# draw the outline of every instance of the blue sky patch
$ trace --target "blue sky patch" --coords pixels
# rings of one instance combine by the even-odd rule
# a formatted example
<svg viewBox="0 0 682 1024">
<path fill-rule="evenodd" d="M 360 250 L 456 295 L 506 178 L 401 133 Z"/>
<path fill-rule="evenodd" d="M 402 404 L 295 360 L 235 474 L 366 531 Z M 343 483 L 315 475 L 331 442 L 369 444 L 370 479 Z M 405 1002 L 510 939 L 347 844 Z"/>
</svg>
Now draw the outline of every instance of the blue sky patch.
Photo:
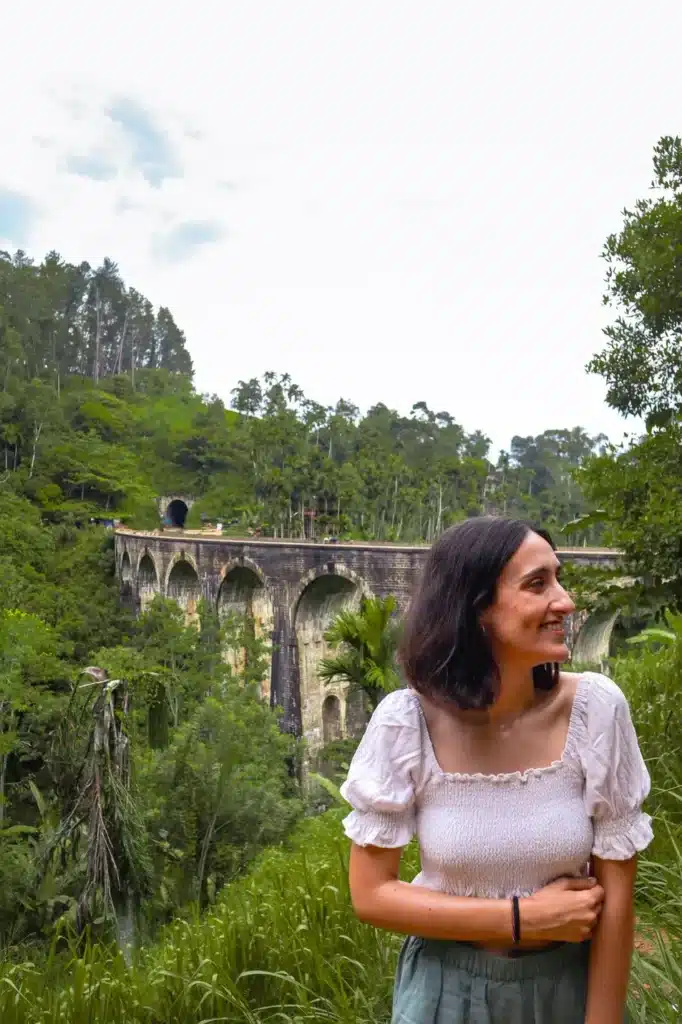
<svg viewBox="0 0 682 1024">
<path fill-rule="evenodd" d="M 128 137 L 133 149 L 133 162 L 135 166 L 152 186 L 159 187 L 165 178 L 181 176 L 181 168 L 174 150 L 167 136 L 155 123 L 150 113 L 142 106 L 130 98 L 121 98 L 107 108 L 106 113 L 110 119 L 120 127 Z"/>
<path fill-rule="evenodd" d="M 218 241 L 223 237 L 224 232 L 219 222 L 207 220 L 195 220 L 181 223 L 166 233 L 157 237 L 157 248 L 159 252 L 165 259 L 175 262 L 180 261 L 189 255 L 191 251 L 202 245 Z"/>
<path fill-rule="evenodd" d="M 18 192 L 0 187 L 0 238 L 5 239 L 18 246 L 25 244 L 34 214 L 34 208 L 32 202 L 25 196 Z"/>
<path fill-rule="evenodd" d="M 116 167 L 109 163 L 104 159 L 95 155 L 83 155 L 79 156 L 73 155 L 67 159 L 66 165 L 67 169 L 70 173 L 96 181 L 108 181 L 114 179 L 117 172 Z"/>
</svg>

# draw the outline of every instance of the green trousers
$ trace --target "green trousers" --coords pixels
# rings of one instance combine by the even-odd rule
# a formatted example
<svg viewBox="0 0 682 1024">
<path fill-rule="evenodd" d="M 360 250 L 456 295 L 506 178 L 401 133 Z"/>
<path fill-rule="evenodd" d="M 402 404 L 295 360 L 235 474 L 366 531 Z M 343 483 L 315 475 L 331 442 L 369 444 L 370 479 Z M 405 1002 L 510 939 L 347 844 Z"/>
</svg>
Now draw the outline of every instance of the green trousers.
<svg viewBox="0 0 682 1024">
<path fill-rule="evenodd" d="M 495 955 L 463 943 L 409 937 L 405 942 L 400 955 L 394 990 L 392 1024 L 584 1024 L 586 1003 L 589 944 L 563 944 L 545 951 L 509 958 Z"/>
</svg>

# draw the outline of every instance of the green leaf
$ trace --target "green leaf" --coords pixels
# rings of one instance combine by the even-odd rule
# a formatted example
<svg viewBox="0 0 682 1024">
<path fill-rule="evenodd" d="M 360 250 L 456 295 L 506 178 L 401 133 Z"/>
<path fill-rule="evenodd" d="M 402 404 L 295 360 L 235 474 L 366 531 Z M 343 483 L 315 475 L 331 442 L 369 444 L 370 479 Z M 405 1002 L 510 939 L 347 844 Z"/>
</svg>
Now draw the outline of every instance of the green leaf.
<svg viewBox="0 0 682 1024">
<path fill-rule="evenodd" d="M 598 509 L 579 516 L 565 524 L 562 529 L 564 534 L 569 534 L 586 530 L 595 525 L 608 521 L 609 516 L 607 511 L 602 509 Z"/>
<path fill-rule="evenodd" d="M 643 644 L 651 642 L 658 642 L 670 644 L 677 642 L 677 635 L 672 632 L 658 628 L 652 627 L 644 630 L 635 636 L 628 638 L 626 642 L 633 645 L 638 644 Z"/>
<path fill-rule="evenodd" d="M 324 776 L 318 773 L 310 772 L 308 776 L 323 788 L 335 801 L 340 806 L 347 806 L 347 802 L 341 794 L 340 790 L 334 783 Z"/>
<path fill-rule="evenodd" d="M 19 825 L 15 825 L 0 829 L 0 837 L 10 837 L 18 835 L 22 835 L 37 834 L 40 830 L 31 826 Z"/>
</svg>

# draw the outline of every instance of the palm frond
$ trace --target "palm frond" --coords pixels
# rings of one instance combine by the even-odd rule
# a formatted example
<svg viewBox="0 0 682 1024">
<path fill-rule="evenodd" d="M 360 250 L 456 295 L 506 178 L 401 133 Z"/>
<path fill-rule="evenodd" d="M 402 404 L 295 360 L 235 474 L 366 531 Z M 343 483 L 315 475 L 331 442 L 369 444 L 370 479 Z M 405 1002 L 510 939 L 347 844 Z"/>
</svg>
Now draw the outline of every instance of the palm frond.
<svg viewBox="0 0 682 1024">
<path fill-rule="evenodd" d="M 363 660 L 354 652 L 346 651 L 341 651 L 333 657 L 322 659 L 318 671 L 320 678 L 328 683 L 338 679 L 350 683 L 361 683 L 364 678 Z"/>
<path fill-rule="evenodd" d="M 397 688 L 400 682 L 396 666 L 396 653 L 400 627 L 395 618 L 396 600 L 392 597 L 382 598 L 364 598 L 359 610 L 344 609 L 324 633 L 326 642 L 337 649 L 334 656 L 323 659 L 318 670 L 320 678 L 327 683 L 340 680 L 349 683 L 349 693 L 358 690 L 364 692 L 371 708 L 375 708 L 382 694 Z"/>
</svg>

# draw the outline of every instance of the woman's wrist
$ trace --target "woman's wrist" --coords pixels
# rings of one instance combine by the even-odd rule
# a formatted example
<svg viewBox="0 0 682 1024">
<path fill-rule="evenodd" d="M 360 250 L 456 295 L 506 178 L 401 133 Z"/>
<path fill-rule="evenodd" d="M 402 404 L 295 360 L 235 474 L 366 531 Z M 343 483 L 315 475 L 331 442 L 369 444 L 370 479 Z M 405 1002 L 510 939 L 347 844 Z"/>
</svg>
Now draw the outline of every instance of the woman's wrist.
<svg viewBox="0 0 682 1024">
<path fill-rule="evenodd" d="M 525 897 L 518 900 L 520 936 L 521 940 L 541 940 L 543 937 L 543 930 L 537 912 L 537 904 L 532 897 Z"/>
</svg>

